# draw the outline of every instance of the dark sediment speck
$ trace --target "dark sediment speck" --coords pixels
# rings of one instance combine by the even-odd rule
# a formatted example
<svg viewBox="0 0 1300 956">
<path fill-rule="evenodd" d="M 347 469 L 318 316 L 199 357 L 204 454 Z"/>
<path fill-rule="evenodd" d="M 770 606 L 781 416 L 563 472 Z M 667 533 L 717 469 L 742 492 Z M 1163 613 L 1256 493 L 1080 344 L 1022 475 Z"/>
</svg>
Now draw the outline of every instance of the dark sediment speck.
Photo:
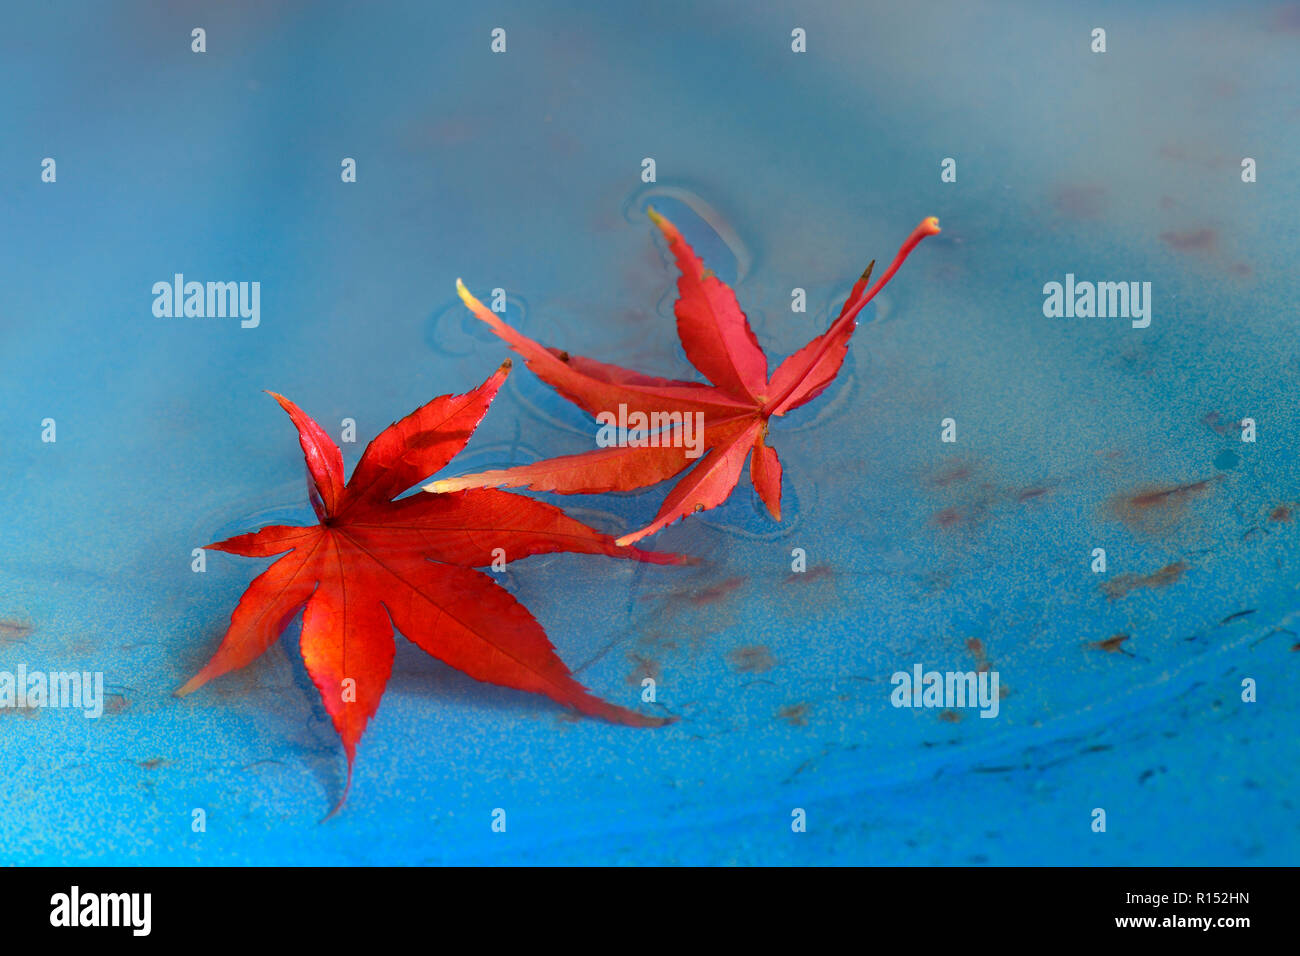
<svg viewBox="0 0 1300 956">
<path fill-rule="evenodd" d="M 1180 560 L 1147 575 L 1140 575 L 1129 573 L 1118 575 L 1110 580 L 1102 582 L 1100 587 L 1109 599 L 1114 600 L 1125 596 L 1135 589 L 1144 588 L 1163 588 L 1180 581 L 1190 565 Z"/>
</svg>

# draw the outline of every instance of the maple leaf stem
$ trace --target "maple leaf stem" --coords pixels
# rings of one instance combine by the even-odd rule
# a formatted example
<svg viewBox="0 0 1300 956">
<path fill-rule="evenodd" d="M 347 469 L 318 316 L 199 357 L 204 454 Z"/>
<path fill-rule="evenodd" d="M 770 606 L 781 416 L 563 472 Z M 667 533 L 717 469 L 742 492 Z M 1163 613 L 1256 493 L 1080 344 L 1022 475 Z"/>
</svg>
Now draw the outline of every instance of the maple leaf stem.
<svg viewBox="0 0 1300 956">
<path fill-rule="evenodd" d="M 839 315 L 823 336 L 823 342 L 814 359 L 808 365 L 809 370 L 815 369 L 835 341 L 833 333 L 840 327 L 855 321 L 857 315 L 890 280 L 910 254 L 922 240 L 941 231 L 937 217 L 926 217 L 912 232 L 902 245 L 888 268 L 872 286 L 855 300 L 854 296 L 858 294 L 867 281 L 874 266 L 874 259 L 855 286 Z M 766 409 L 777 409 L 801 384 L 801 380 L 792 383 L 774 400 L 765 402 Z"/>
</svg>

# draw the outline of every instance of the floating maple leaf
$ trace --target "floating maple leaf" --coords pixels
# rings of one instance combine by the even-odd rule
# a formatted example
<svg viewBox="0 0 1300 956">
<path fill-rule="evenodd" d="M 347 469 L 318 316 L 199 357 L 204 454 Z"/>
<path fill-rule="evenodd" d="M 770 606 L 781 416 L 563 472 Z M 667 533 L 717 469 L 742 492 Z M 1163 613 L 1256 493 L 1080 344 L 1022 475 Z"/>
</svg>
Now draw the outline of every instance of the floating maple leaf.
<svg viewBox="0 0 1300 956">
<path fill-rule="evenodd" d="M 860 310 L 884 287 L 908 255 L 925 237 L 939 233 L 937 218 L 924 219 L 903 244 L 893 262 L 872 287 L 867 287 L 874 261 L 865 269 L 831 327 L 781 363 L 769 377 L 767 360 L 731 288 L 707 270 L 673 224 L 650 209 L 650 216 L 666 237 L 680 271 L 675 311 L 679 336 L 689 361 L 714 384 L 665 379 L 641 374 L 543 346 L 513 329 L 476 299 L 458 279 L 457 290 L 468 307 L 525 358 L 528 367 L 570 401 L 594 415 L 615 415 L 623 405 L 629 418 L 637 413 L 664 424 L 652 443 L 628 444 L 506 469 L 435 481 L 424 490 L 440 493 L 489 486 L 523 487 L 566 494 L 603 492 L 646 487 L 675 476 L 692 464 L 685 441 L 685 415 L 703 423 L 703 457 L 668 495 L 652 523 L 616 540 L 621 546 L 635 542 L 690 513 L 716 507 L 728 498 L 752 449 L 751 481 L 774 518 L 779 521 L 782 468 L 775 450 L 765 443 L 770 420 L 815 399 L 839 373 Z"/>
<path fill-rule="evenodd" d="M 207 547 L 250 557 L 282 556 L 249 585 L 213 658 L 176 693 L 183 696 L 224 673 L 245 666 L 264 652 L 305 604 L 300 645 L 304 662 L 347 752 L 349 787 L 357 744 L 385 689 L 394 659 L 394 628 L 436 658 L 476 679 L 541 694 L 582 713 L 633 726 L 659 726 L 670 720 L 642 715 L 594 697 L 576 681 L 528 610 L 478 568 L 492 563 L 495 549 L 502 549 L 507 560 L 558 551 L 600 554 L 665 563 L 681 563 L 682 558 L 625 547 L 552 506 L 515 494 L 484 488 L 450 494 L 395 497 L 445 466 L 464 447 L 506 377 L 509 361 L 480 387 L 462 396 L 440 396 L 386 429 L 368 445 L 346 485 L 341 452 L 320 426 L 286 398 L 272 393 L 296 425 L 309 472 L 309 493 L 320 523 L 309 526 L 269 526 Z"/>
</svg>

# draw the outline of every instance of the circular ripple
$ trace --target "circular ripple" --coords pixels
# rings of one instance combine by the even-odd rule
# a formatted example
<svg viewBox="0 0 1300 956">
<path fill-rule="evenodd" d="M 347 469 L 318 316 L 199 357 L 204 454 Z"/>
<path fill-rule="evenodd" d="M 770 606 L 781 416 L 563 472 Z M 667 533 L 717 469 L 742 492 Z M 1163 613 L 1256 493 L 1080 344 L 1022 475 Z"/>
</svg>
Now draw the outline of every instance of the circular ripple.
<svg viewBox="0 0 1300 956">
<path fill-rule="evenodd" d="M 638 224 L 646 221 L 648 207 L 652 206 L 676 225 L 708 267 L 721 278 L 733 286 L 743 281 L 752 269 L 753 258 L 748 247 L 740 238 L 723 215 L 694 191 L 686 187 L 667 183 L 647 184 L 633 192 L 624 203 L 623 214 L 627 221 Z"/>
<path fill-rule="evenodd" d="M 195 540 L 207 543 L 220 541 L 243 534 L 254 532 L 271 525 L 309 525 L 317 522 L 308 502 L 305 491 L 299 484 L 285 482 L 267 495 L 259 495 L 257 501 L 274 500 L 282 503 L 259 508 L 251 507 L 249 499 L 230 504 L 201 517 L 196 523 L 192 534 Z"/>
<path fill-rule="evenodd" d="M 772 432 L 776 441 L 782 433 L 791 434 L 817 428 L 842 417 L 854 408 L 853 397 L 858 391 L 858 358 L 851 344 L 838 374 L 821 394 L 807 404 L 781 417 L 772 419 Z"/>
<path fill-rule="evenodd" d="M 769 541 L 780 540 L 795 531 L 811 511 L 816 499 L 816 488 L 812 485 L 792 480 L 788 472 L 783 476 L 781 506 L 782 522 L 776 523 L 746 477 L 742 477 L 741 482 L 726 502 L 717 508 L 702 512 L 692 518 L 713 529 L 744 539 L 754 541 Z"/>
</svg>

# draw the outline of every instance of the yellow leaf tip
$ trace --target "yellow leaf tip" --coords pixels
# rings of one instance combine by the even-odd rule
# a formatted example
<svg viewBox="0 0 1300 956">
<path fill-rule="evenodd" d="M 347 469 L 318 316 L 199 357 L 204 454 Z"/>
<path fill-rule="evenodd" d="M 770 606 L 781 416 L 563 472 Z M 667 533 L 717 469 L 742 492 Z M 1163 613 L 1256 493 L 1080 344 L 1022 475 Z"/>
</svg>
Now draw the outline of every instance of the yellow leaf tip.
<svg viewBox="0 0 1300 956">
<path fill-rule="evenodd" d="M 652 221 L 671 242 L 677 234 L 674 226 L 668 219 L 660 214 L 651 207 L 648 207 L 647 213 Z"/>
</svg>

